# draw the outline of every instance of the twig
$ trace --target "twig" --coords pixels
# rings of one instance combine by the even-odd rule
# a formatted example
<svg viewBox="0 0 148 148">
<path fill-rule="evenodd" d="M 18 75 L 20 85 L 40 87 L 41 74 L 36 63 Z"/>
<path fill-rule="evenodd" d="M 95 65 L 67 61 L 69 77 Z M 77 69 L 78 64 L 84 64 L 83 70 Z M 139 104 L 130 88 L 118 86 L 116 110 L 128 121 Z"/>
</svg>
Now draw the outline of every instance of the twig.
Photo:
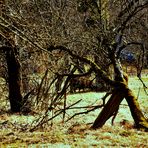
<svg viewBox="0 0 148 148">
<path fill-rule="evenodd" d="M 38 127 L 43 125 L 44 123 L 49 121 L 60 115 L 62 112 L 63 114 L 63 111 L 68 109 L 73 106 L 79 103 L 82 99 L 79 100 L 71 105 L 67 107 L 66 108 L 61 110 L 56 114 L 47 120 L 44 119 L 47 117 L 48 111 L 48 109 L 45 113 L 45 114 L 42 119 L 41 118 L 36 119 L 39 121 L 40 119 L 42 120 L 41 121 L 37 123 L 34 127 L 29 130 L 31 132 L 35 131 Z"/>
<path fill-rule="evenodd" d="M 4 23 L 0 23 L 0 26 L 5 28 L 12 32 L 16 35 L 23 39 L 24 40 L 28 41 L 29 43 L 35 47 L 36 47 L 40 50 L 39 51 L 41 50 L 49 54 L 51 54 L 49 52 L 38 44 L 34 42 L 29 38 L 26 36 L 24 32 L 20 30 L 9 22 L 4 18 L 0 16 L 0 20 Z"/>
<path fill-rule="evenodd" d="M 48 69 L 47 69 L 42 79 L 38 89 L 37 98 L 36 96 L 37 105 L 38 105 L 41 91 L 42 86 L 43 86 L 44 81 L 47 76 L 48 72 Z"/>
<path fill-rule="evenodd" d="M 114 121 L 118 113 L 119 108 L 113 113 L 112 117 L 113 116 L 111 123 L 113 125 L 114 125 Z"/>
<path fill-rule="evenodd" d="M 64 122 L 66 111 L 66 103 L 67 99 L 66 92 L 65 90 L 64 97 L 64 102 L 63 115 L 63 124 Z"/>
<path fill-rule="evenodd" d="M 137 100 L 138 100 L 140 92 L 140 87 L 139 87 L 137 96 Z"/>
<path fill-rule="evenodd" d="M 139 75 L 138 77 L 139 79 L 143 85 L 144 90 L 146 94 L 147 95 L 148 95 L 147 90 L 146 92 L 147 87 Z"/>
<path fill-rule="evenodd" d="M 95 110 L 104 106 L 103 104 L 101 105 L 96 106 L 89 110 L 82 112 L 76 113 L 68 119 L 65 121 L 67 122 L 76 116 L 82 114 L 88 114 L 90 112 Z"/>
</svg>

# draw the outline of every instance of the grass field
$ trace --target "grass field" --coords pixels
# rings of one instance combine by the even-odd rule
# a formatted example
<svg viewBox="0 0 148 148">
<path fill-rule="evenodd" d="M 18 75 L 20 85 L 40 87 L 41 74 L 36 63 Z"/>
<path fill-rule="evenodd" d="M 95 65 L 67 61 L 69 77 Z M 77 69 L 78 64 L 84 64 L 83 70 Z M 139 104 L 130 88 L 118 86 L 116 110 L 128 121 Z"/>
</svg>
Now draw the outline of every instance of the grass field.
<svg viewBox="0 0 148 148">
<path fill-rule="evenodd" d="M 54 123 L 52 126 L 47 124 L 44 128 L 41 128 L 33 132 L 29 132 L 25 127 L 29 127 L 33 120 L 34 120 L 40 115 L 28 115 L 28 116 L 13 114 L 13 115 L 3 111 L 0 115 L 0 148 L 61 148 L 91 148 L 95 147 L 97 148 L 116 147 L 144 148 L 148 147 L 148 134 L 142 131 L 138 131 L 133 128 L 133 120 L 126 102 L 125 99 L 121 104 L 118 114 L 114 122 L 113 127 L 111 124 L 111 120 L 108 120 L 106 124 L 100 129 L 94 130 L 90 129 L 90 128 L 100 111 L 100 108 L 94 111 L 87 114 L 78 115 L 69 121 L 65 123 L 61 122 L 62 116 L 59 117 L 52 122 Z M 90 92 L 88 93 L 84 93 L 78 94 L 68 95 L 68 103 L 76 102 L 78 100 L 83 99 L 80 103 L 76 105 L 76 107 L 85 106 L 92 104 L 101 104 L 102 102 L 101 98 L 105 93 L 98 93 Z M 137 97 L 140 104 L 142 110 L 147 117 L 148 113 L 148 97 L 145 92 L 140 81 L 135 77 L 131 77 L 129 81 L 129 86 L 134 92 Z M 67 111 L 67 117 L 71 116 L 76 113 L 81 111 L 77 109 Z M 143 75 L 143 80 L 148 87 L 148 76 Z M 82 112 L 86 109 L 81 109 Z"/>
</svg>

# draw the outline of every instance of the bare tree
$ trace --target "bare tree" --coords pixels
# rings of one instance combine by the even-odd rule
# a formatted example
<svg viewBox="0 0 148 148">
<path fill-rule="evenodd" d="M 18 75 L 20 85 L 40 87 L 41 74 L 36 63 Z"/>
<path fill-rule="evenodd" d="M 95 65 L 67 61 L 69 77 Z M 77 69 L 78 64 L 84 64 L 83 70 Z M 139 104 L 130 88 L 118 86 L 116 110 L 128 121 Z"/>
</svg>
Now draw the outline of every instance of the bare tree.
<svg viewBox="0 0 148 148">
<path fill-rule="evenodd" d="M 97 24 L 98 22 L 104 25 L 102 26 L 98 26 L 99 29 L 97 33 L 99 37 L 97 39 L 101 45 L 99 51 L 100 49 L 102 53 L 105 53 L 107 59 L 110 64 L 113 65 L 114 73 L 114 81 L 109 78 L 107 73 L 102 69 L 101 64 L 101 63 L 94 61 L 88 59 L 77 54 L 72 50 L 66 47 L 62 46 L 51 46 L 47 49 L 50 51 L 58 49 L 61 50 L 68 52 L 71 56 L 78 59 L 83 62 L 88 64 L 93 71 L 98 74 L 100 78 L 104 80 L 104 82 L 108 84 L 113 87 L 112 95 L 107 103 L 95 121 L 92 127 L 93 128 L 98 128 L 103 126 L 107 120 L 117 112 L 120 104 L 121 102 L 124 98 L 127 100 L 129 107 L 137 128 L 143 128 L 147 130 L 148 128 L 148 124 L 147 120 L 144 116 L 140 108 L 136 98 L 133 93 L 128 87 L 128 78 L 127 74 L 124 73 L 122 67 L 120 63 L 120 55 L 122 50 L 123 50 L 130 45 L 136 45 L 140 46 L 142 51 L 144 50 L 142 43 L 134 42 L 130 42 L 128 43 L 124 41 L 124 35 L 127 25 L 129 25 L 131 21 L 135 18 L 137 14 L 145 8 L 147 8 L 148 2 L 142 2 L 137 4 L 137 2 L 126 2 L 127 6 L 123 4 L 123 7 L 115 20 L 114 28 L 110 28 L 110 26 L 105 26 L 103 20 L 109 18 L 105 18 L 101 16 L 100 17 L 101 19 L 99 22 L 98 18 L 99 14 L 100 16 L 100 11 L 101 9 L 99 5 L 93 1 L 85 1 L 86 8 L 94 11 L 93 14 L 97 15 L 93 22 Z M 84 6 L 83 1 L 81 1 L 82 6 Z M 86 13 L 86 9 L 82 12 Z M 110 20 L 105 20 L 108 21 Z"/>
</svg>

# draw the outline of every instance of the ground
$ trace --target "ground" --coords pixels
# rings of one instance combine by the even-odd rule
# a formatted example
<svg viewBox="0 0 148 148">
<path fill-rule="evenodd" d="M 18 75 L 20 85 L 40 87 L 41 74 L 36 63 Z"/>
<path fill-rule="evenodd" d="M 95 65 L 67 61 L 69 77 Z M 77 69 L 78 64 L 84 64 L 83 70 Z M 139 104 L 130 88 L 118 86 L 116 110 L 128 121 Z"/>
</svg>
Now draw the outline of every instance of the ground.
<svg viewBox="0 0 148 148">
<path fill-rule="evenodd" d="M 65 123 L 61 122 L 62 115 L 59 119 L 51 121 L 53 122 L 52 126 L 50 124 L 33 132 L 29 132 L 28 129 L 35 123 L 31 123 L 39 116 L 38 114 L 30 115 L 25 116 L 25 115 L 14 114 L 10 114 L 9 112 L 4 111 L 2 103 L 1 111 L 0 116 L 0 147 L 3 148 L 18 148 L 16 147 L 23 148 L 61 148 L 89 148 L 98 147 L 96 148 L 103 147 L 131 147 L 144 148 L 148 147 L 148 136 L 146 132 L 140 131 L 134 129 L 133 120 L 126 102 L 125 99 L 121 104 L 118 114 L 114 122 L 113 127 L 111 124 L 111 120 L 107 121 L 107 122 L 101 129 L 93 130 L 90 128 L 99 113 L 100 109 L 89 113 L 90 114 L 85 114 L 79 115 L 69 121 Z M 137 97 L 140 104 L 142 110 L 146 117 L 148 111 L 147 96 L 142 86 L 142 84 L 135 76 L 131 76 L 129 82 L 129 86 L 134 92 Z M 101 96 L 105 95 L 102 93 L 86 92 L 88 93 L 75 94 L 67 96 L 70 103 L 71 101 L 75 102 L 80 99 L 83 100 L 75 106 L 86 106 L 95 102 L 97 104 L 102 103 Z M 145 74 L 143 77 L 144 82 L 148 87 L 148 76 Z M 68 113 L 69 116 L 77 112 L 77 110 L 70 110 Z"/>
</svg>

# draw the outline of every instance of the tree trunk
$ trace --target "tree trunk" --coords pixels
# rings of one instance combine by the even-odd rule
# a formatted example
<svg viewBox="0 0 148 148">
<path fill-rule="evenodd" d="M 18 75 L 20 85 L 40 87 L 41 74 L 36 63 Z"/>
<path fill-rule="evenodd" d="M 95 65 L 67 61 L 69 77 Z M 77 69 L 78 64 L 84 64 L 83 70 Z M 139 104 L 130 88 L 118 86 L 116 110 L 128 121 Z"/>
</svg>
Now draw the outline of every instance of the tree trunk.
<svg viewBox="0 0 148 148">
<path fill-rule="evenodd" d="M 121 103 L 124 98 L 124 96 L 123 92 L 122 92 L 118 90 L 114 90 L 112 95 L 111 96 L 109 100 L 106 104 L 102 111 L 101 111 L 99 115 L 95 121 L 92 127 L 92 128 L 96 129 L 97 128 L 101 128 L 110 117 L 114 115 L 113 114 L 117 111 L 118 111 L 120 103 Z"/>
<path fill-rule="evenodd" d="M 136 128 L 142 129 L 146 129 L 144 130 L 148 131 L 148 119 L 146 119 L 141 110 L 138 102 L 136 97 L 133 93 L 132 90 L 128 89 L 127 88 L 127 92 L 125 97 L 131 112 L 133 118 L 135 123 Z"/>
<path fill-rule="evenodd" d="M 111 86 L 114 87 L 114 90 L 109 100 L 98 116 L 93 125 L 92 128 L 94 128 L 94 129 L 102 127 L 109 118 L 116 113 L 122 100 L 123 100 L 125 97 L 127 101 L 130 108 L 131 113 L 135 122 L 136 127 L 138 128 L 142 128 L 146 130 L 148 129 L 148 122 L 146 118 L 144 116 L 140 108 L 136 98 L 128 87 L 128 75 L 125 73 L 123 73 L 122 67 L 120 64 L 120 60 L 115 58 L 117 57 L 116 56 L 111 54 L 110 57 L 113 64 L 115 76 L 115 80 L 110 79 L 106 73 L 95 63 L 86 58 L 80 56 L 75 54 L 70 50 L 67 48 L 63 46 L 51 46 L 46 50 L 50 51 L 59 49 L 68 52 L 72 57 L 76 58 L 85 63 L 89 64 L 94 71 L 94 72 L 99 74 L 99 75 L 103 80 L 105 82 Z"/>
<path fill-rule="evenodd" d="M 15 48 L 8 47 L 7 46 L 5 50 L 6 52 L 6 59 L 8 70 L 8 77 L 9 93 L 9 97 L 11 109 L 12 112 L 20 112 L 22 107 L 22 103 L 21 86 L 21 72 L 20 68 L 21 70 L 20 64 L 15 54 Z"/>
<path fill-rule="evenodd" d="M 146 118 L 144 116 L 139 106 L 138 102 L 136 98 L 133 94 L 131 90 L 127 87 L 126 83 L 124 86 L 118 88 L 121 88 L 114 91 L 109 100 L 95 121 L 92 127 L 93 129 L 100 128 L 104 125 L 107 120 L 117 111 L 121 102 L 125 97 L 127 101 L 130 108 L 131 113 L 135 123 L 136 128 L 145 129 L 147 132 L 148 128 L 148 122 Z"/>
</svg>

